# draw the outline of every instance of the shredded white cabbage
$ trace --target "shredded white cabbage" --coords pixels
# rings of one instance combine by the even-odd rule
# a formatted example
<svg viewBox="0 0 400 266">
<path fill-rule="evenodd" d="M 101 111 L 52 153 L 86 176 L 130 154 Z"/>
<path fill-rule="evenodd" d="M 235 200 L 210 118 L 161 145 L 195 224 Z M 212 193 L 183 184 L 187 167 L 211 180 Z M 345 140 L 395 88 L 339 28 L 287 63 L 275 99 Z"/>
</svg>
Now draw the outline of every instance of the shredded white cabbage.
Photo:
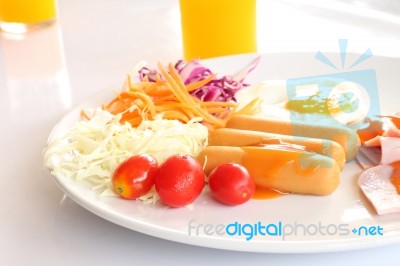
<svg viewBox="0 0 400 266">
<path fill-rule="evenodd" d="M 187 154 L 195 156 L 207 145 L 208 135 L 208 128 L 200 123 L 201 118 L 194 119 L 185 124 L 175 120 L 165 120 L 161 118 L 151 121 L 144 121 L 139 127 L 134 128 L 128 123 L 121 124 L 119 115 L 115 116 L 104 110 L 98 109 L 85 111 L 92 114 L 92 118 L 88 121 L 80 121 L 62 136 L 48 144 L 44 154 L 44 164 L 55 176 L 67 176 L 80 181 L 85 180 L 91 183 L 94 189 L 98 190 L 103 195 L 115 195 L 112 188 L 111 179 L 113 172 L 120 163 L 131 156 L 142 153 L 146 153 L 155 157 L 160 165 L 168 157 L 174 154 Z M 154 200 L 154 193 L 143 196 L 144 200 Z"/>
</svg>

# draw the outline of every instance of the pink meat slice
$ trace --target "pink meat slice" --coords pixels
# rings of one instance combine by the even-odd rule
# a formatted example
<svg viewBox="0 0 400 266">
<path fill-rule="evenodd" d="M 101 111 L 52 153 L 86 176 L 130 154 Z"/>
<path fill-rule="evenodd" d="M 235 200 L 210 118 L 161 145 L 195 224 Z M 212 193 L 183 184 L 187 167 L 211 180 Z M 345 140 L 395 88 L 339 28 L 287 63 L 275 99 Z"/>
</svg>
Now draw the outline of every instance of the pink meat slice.
<svg viewBox="0 0 400 266">
<path fill-rule="evenodd" d="M 383 138 L 387 137 L 396 138 L 400 138 L 400 129 L 397 128 L 393 126 L 391 126 L 381 135 L 383 136 L 377 136 L 364 142 L 364 146 L 369 147 L 374 147 L 381 146 L 382 137 Z"/>
<path fill-rule="evenodd" d="M 381 159 L 380 163 L 383 164 L 390 164 L 397 161 L 400 161 L 400 138 L 398 137 L 394 137 L 378 136 L 374 138 L 365 142 L 364 146 L 369 148 L 370 149 L 374 148 L 375 150 L 379 145 L 381 149 Z"/>
<path fill-rule="evenodd" d="M 399 138 L 400 136 L 400 129 L 397 128 L 393 126 L 391 127 L 384 132 L 384 136 L 391 137 L 395 137 Z"/>
<path fill-rule="evenodd" d="M 360 175 L 358 182 L 361 189 L 365 195 L 373 205 L 376 211 L 379 215 L 400 212 L 400 196 L 397 192 L 396 188 L 391 182 L 391 176 L 394 170 L 394 168 L 388 165 L 380 165 L 373 167 L 366 170 Z"/>
<path fill-rule="evenodd" d="M 392 163 L 400 160 L 400 138 L 394 137 L 381 137 L 381 149 L 382 155 L 381 160 L 381 164 L 390 164 Z"/>
<path fill-rule="evenodd" d="M 356 156 L 356 160 L 364 170 L 365 170 L 371 167 L 379 165 L 381 161 L 381 151 L 380 147 L 367 147 L 361 146 L 357 155 Z"/>
<path fill-rule="evenodd" d="M 367 147 L 379 147 L 381 144 L 381 138 L 383 137 L 379 136 L 377 136 L 364 142 L 364 146 Z"/>
</svg>

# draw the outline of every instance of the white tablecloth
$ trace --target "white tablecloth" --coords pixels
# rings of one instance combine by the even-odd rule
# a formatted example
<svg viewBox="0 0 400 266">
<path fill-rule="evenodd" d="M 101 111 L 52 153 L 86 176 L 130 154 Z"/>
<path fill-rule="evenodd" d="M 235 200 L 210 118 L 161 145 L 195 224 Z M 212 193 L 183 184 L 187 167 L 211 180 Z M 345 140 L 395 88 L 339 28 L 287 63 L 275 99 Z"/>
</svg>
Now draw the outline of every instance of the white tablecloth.
<svg viewBox="0 0 400 266">
<path fill-rule="evenodd" d="M 42 165 L 42 152 L 51 129 L 69 109 L 100 91 L 111 86 L 119 86 L 125 75 L 141 59 L 150 63 L 174 61 L 182 57 L 179 9 L 178 0 L 121 0 L 117 1 L 95 0 L 59 0 L 59 21 L 51 27 L 21 36 L 5 34 L 0 35 L 0 119 L 1 123 L 0 154 L 1 170 L 0 195 L 0 265 L 163 265 L 169 262 L 179 265 L 253 264 L 306 265 L 396 265 L 400 244 L 359 251 L 310 254 L 265 254 L 227 251 L 186 245 L 152 237 L 118 226 L 95 215 L 81 207 L 68 197 L 58 188 Z M 349 39 L 348 51 L 361 53 L 369 47 L 375 55 L 400 57 L 400 6 L 398 1 L 358 1 L 330 0 L 324 1 L 258 0 L 258 45 L 260 53 L 293 52 L 338 52 L 337 39 Z"/>
</svg>

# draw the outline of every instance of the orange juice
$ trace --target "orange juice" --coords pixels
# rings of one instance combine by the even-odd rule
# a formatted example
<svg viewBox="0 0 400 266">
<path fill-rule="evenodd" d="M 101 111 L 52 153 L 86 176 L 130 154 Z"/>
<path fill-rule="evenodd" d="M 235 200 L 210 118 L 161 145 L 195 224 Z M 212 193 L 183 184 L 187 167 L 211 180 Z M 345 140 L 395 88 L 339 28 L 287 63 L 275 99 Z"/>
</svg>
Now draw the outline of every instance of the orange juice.
<svg viewBox="0 0 400 266">
<path fill-rule="evenodd" d="M 182 30 L 184 57 L 187 61 L 196 58 L 207 58 L 225 55 L 256 52 L 257 51 L 256 30 L 256 0 L 180 0 Z"/>
<path fill-rule="evenodd" d="M 56 16 L 56 5 L 55 0 L 0 0 L 0 23 L 5 24 L 21 24 L 32 25 L 44 23 L 49 22 L 54 20 Z"/>
</svg>

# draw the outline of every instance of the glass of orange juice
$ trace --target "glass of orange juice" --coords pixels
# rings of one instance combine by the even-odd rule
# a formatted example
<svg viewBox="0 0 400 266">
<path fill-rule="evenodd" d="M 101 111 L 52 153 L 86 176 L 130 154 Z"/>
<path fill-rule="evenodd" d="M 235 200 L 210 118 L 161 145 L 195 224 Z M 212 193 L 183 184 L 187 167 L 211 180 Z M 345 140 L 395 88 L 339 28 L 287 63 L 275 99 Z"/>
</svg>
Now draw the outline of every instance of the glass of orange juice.
<svg viewBox="0 0 400 266">
<path fill-rule="evenodd" d="M 183 44 L 184 57 L 186 60 L 207 58 L 235 54 L 257 52 L 256 17 L 256 0 L 180 0 L 181 21 Z"/>
<path fill-rule="evenodd" d="M 24 33 L 36 28 L 42 27 L 51 24 L 56 18 L 56 0 L 0 0 L 0 30 L 11 33 Z"/>
</svg>

